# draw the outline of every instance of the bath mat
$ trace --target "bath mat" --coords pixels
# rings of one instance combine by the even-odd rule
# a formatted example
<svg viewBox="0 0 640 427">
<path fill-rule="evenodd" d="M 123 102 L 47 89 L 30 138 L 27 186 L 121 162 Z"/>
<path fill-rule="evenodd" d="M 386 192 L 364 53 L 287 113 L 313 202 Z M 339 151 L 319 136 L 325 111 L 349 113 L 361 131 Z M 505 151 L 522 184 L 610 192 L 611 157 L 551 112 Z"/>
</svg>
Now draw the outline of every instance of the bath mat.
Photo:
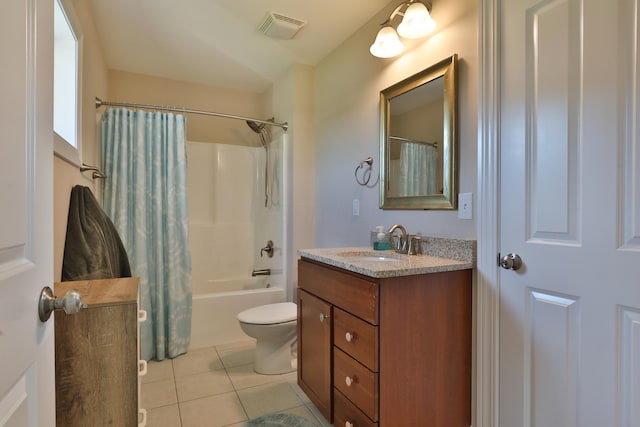
<svg viewBox="0 0 640 427">
<path fill-rule="evenodd" d="M 293 414 L 281 413 L 271 413 L 253 419 L 246 422 L 244 426 L 249 427 L 317 427 L 315 424 L 304 418 Z"/>
</svg>

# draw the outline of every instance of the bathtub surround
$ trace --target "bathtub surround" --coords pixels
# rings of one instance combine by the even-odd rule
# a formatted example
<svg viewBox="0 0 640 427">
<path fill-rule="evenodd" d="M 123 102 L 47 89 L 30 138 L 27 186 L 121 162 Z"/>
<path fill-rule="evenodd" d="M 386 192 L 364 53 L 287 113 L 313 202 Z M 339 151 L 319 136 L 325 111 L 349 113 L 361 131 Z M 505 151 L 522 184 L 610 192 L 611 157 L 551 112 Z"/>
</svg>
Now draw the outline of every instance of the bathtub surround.
<svg viewBox="0 0 640 427">
<path fill-rule="evenodd" d="M 284 135 L 276 131 L 271 133 L 272 139 L 269 143 L 269 200 L 265 208 L 265 157 L 267 153 L 256 135 L 245 126 L 248 137 L 254 142 L 252 146 L 187 141 L 189 223 L 193 273 L 193 304 L 191 349 L 225 344 L 248 338 L 241 330 L 235 316 L 242 311 L 261 305 L 286 301 L 286 281 L 283 265 L 284 225 L 283 171 Z M 268 241 L 273 241 L 272 258 L 263 250 Z M 268 270 L 270 275 L 251 277 L 252 271 Z"/>
<path fill-rule="evenodd" d="M 116 226 L 129 255 L 133 275 L 140 277 L 140 306 L 148 313 L 151 321 L 141 324 L 141 358 L 162 360 L 166 357 L 172 358 L 186 351 L 189 345 L 191 325 L 191 260 L 188 242 L 188 219 L 186 177 L 186 118 L 181 115 L 120 109 L 106 109 L 102 121 L 102 169 L 109 178 L 104 182 L 103 207 Z"/>
</svg>

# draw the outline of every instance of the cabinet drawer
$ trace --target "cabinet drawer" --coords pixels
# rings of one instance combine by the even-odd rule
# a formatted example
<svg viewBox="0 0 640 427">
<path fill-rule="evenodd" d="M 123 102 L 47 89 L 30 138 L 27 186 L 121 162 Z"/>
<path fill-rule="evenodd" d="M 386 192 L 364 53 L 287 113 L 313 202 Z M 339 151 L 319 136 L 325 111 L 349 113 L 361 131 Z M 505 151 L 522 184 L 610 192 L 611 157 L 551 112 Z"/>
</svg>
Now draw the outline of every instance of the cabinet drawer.
<svg viewBox="0 0 640 427">
<path fill-rule="evenodd" d="M 374 421 L 378 421 L 378 374 L 374 373 L 334 346 L 334 386 L 369 417 Z"/>
<path fill-rule="evenodd" d="M 334 308 L 334 336 L 333 340 L 335 345 L 374 372 L 378 372 L 378 327 L 370 324 L 338 308 Z"/>
<path fill-rule="evenodd" d="M 373 324 L 378 324 L 378 283 L 328 267 L 320 265 L 305 259 L 300 259 L 298 263 L 298 277 L 299 287 Z"/>
<path fill-rule="evenodd" d="M 339 391 L 335 390 L 334 395 L 334 426 L 339 427 L 377 427 L 378 423 L 372 421 L 361 411 L 354 405 Z"/>
</svg>

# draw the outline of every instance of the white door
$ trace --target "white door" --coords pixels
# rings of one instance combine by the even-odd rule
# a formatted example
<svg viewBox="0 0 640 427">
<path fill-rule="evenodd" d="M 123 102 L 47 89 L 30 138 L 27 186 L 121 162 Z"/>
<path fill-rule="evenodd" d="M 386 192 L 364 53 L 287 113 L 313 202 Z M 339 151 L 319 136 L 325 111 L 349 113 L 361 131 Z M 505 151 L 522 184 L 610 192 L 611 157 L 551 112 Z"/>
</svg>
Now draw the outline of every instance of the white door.
<svg viewBox="0 0 640 427">
<path fill-rule="evenodd" d="M 41 288 L 52 283 L 53 274 L 52 211 L 53 152 L 52 143 L 52 106 L 53 4 L 52 0 L 6 0 L 0 7 L 0 356 L 0 426 L 23 427 L 55 426 L 54 368 L 53 357 L 53 319 L 44 325 L 38 320 L 37 301 Z"/>
<path fill-rule="evenodd" d="M 516 252 L 524 263 L 519 270 L 500 269 L 500 426 L 563 427 L 640 427 L 640 144 L 637 132 L 640 115 L 638 52 L 638 0 L 502 0 L 501 113 L 500 249 L 503 255 Z"/>
</svg>

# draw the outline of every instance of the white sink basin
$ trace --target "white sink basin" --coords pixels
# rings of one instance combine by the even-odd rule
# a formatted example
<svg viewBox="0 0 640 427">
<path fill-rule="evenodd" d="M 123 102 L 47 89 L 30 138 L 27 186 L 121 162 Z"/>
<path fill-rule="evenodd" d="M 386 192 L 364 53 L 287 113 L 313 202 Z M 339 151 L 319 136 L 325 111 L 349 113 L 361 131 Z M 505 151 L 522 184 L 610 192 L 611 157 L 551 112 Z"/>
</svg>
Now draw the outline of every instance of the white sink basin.
<svg viewBox="0 0 640 427">
<path fill-rule="evenodd" d="M 349 258 L 355 261 L 383 262 L 394 262 L 401 261 L 405 258 L 402 255 L 388 252 L 386 251 L 382 252 L 374 251 L 349 251 L 347 252 L 340 252 L 335 255 L 339 256 Z"/>
</svg>

